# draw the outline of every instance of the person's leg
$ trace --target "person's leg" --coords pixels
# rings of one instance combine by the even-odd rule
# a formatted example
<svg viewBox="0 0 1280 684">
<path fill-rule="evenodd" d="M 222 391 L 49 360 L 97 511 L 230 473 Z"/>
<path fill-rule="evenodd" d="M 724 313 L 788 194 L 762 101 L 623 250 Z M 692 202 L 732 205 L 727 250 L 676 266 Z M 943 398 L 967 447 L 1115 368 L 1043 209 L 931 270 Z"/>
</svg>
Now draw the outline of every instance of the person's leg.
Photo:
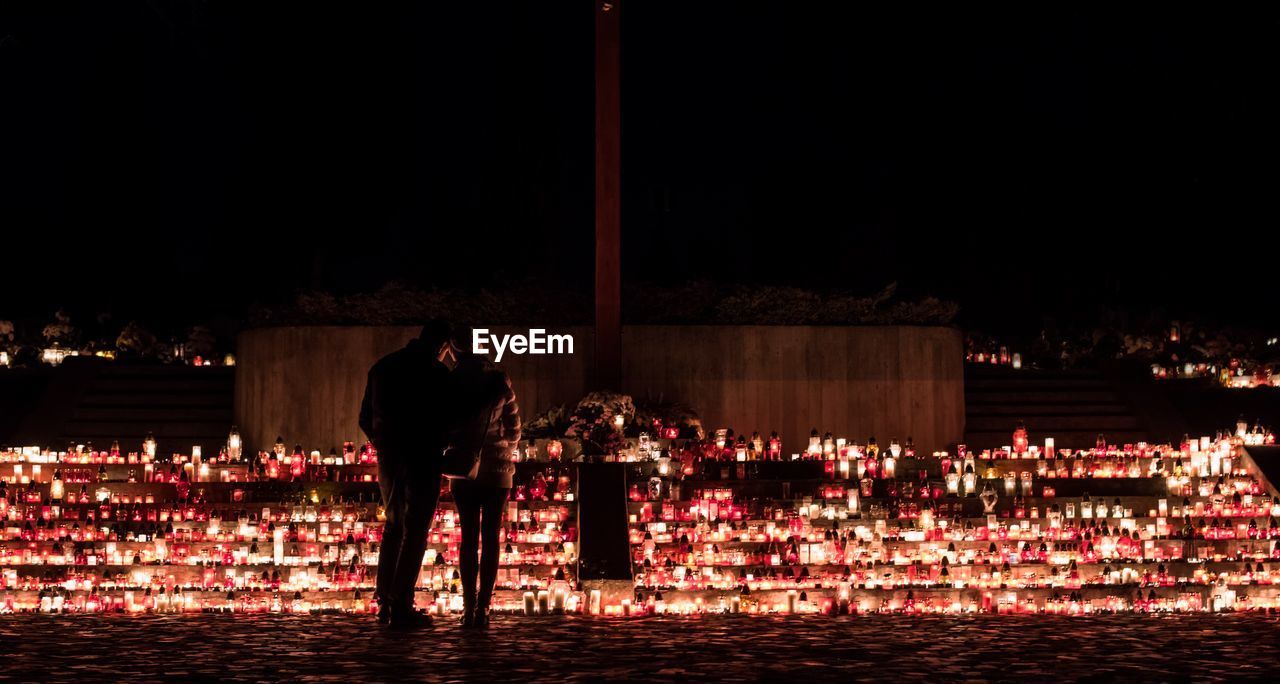
<svg viewBox="0 0 1280 684">
<path fill-rule="evenodd" d="M 382 609 L 380 616 L 389 616 L 389 607 L 394 601 L 392 590 L 396 566 L 403 539 L 404 478 L 393 466 L 394 461 L 388 453 L 381 458 L 378 465 L 379 487 L 383 501 L 385 521 L 380 545 L 376 581 L 375 597 Z"/>
<path fill-rule="evenodd" d="M 414 604 L 415 589 L 427 544 L 427 537 L 434 515 L 440 491 L 440 476 L 438 472 L 419 472 L 409 472 L 406 476 L 403 541 L 396 562 L 395 575 L 392 581 L 393 595 L 400 610 L 411 612 Z"/>
<path fill-rule="evenodd" d="M 510 490 L 506 488 L 489 488 L 484 492 L 481 527 L 482 546 L 481 551 L 479 586 L 476 608 L 477 614 L 484 614 L 489 608 L 500 563 L 501 549 L 499 539 L 505 506 Z"/>
<path fill-rule="evenodd" d="M 462 585 L 464 608 L 464 620 L 468 620 L 475 612 L 477 592 L 477 581 L 479 560 L 482 501 L 474 483 L 466 480 L 452 480 L 451 489 L 458 512 L 461 531 L 461 537 L 459 547 L 459 563 Z"/>
</svg>

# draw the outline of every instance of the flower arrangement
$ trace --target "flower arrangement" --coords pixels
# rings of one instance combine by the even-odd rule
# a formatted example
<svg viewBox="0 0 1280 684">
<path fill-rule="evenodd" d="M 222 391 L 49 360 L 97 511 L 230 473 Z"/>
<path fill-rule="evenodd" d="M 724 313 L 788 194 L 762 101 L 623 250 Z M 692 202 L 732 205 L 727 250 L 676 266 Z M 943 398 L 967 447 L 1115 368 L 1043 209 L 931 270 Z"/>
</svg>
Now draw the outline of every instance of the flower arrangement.
<svg viewBox="0 0 1280 684">
<path fill-rule="evenodd" d="M 583 454 L 588 456 L 614 454 L 626 447 L 625 428 L 635 419 L 635 406 L 631 396 L 612 392 L 592 392 L 579 401 L 570 418 L 570 426 L 564 435 L 580 440 L 583 448 Z"/>
<path fill-rule="evenodd" d="M 571 426 L 570 413 L 565 405 L 558 405 L 536 415 L 522 426 L 523 434 L 525 439 L 554 439 L 564 437 Z"/>
<path fill-rule="evenodd" d="M 645 431 L 656 437 L 672 437 L 669 431 L 675 430 L 675 437 L 683 439 L 701 439 L 705 435 L 699 416 L 691 407 L 679 402 L 665 400 L 660 397 L 656 399 L 645 399 L 636 401 L 636 416 L 631 429 L 627 434 L 631 436 L 638 436 L 640 432 Z"/>
</svg>

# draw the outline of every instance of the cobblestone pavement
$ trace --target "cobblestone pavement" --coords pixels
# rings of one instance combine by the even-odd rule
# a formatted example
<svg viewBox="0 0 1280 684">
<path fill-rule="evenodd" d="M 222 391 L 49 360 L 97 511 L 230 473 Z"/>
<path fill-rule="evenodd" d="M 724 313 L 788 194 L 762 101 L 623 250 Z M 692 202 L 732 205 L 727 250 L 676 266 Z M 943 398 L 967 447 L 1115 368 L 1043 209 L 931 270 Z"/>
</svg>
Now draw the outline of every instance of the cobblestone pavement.
<svg viewBox="0 0 1280 684">
<path fill-rule="evenodd" d="M 1280 618 L 1257 615 L 1201 615 L 1169 616 L 1025 617 L 1011 616 L 933 617 L 864 616 L 852 618 L 714 616 L 623 620 L 497 616 L 490 632 L 465 632 L 452 625 L 411 633 L 388 633 L 365 617 L 264 615 L 136 616 L 0 615 L 0 681 L 192 681 L 216 679 L 232 681 L 591 681 L 620 678 L 649 681 L 857 680 L 1012 680 L 1171 681 L 1268 678 L 1280 663 Z"/>
</svg>

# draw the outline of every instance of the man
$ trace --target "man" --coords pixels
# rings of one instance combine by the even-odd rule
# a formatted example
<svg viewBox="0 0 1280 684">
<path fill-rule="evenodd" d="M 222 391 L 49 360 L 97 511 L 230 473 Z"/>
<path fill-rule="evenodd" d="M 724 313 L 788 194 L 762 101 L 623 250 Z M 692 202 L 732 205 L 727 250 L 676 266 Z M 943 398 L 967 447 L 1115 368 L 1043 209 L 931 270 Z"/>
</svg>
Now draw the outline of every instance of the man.
<svg viewBox="0 0 1280 684">
<path fill-rule="evenodd" d="M 382 358 L 370 369 L 360 414 L 360 425 L 378 450 L 379 481 L 386 520 L 379 556 L 376 597 L 380 604 L 379 621 L 397 628 L 423 627 L 432 624 L 429 616 L 414 609 L 415 589 L 427 542 L 427 535 L 437 506 L 441 485 L 440 457 L 452 427 L 449 406 L 449 369 L 444 362 L 453 358 L 452 325 L 436 319 L 423 326 L 420 336 L 401 349 Z"/>
</svg>

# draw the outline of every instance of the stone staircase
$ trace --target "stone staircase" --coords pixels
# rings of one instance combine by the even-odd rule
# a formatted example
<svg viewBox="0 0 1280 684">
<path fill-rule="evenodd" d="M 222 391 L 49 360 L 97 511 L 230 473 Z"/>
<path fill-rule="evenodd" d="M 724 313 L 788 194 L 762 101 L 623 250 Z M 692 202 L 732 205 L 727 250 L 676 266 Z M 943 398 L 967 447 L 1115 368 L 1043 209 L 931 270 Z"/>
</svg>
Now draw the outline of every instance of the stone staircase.
<svg viewBox="0 0 1280 684">
<path fill-rule="evenodd" d="M 1025 423 L 1033 444 L 1043 444 L 1044 437 L 1054 437 L 1058 447 L 1085 448 L 1092 447 L 1100 433 L 1113 445 L 1149 440 L 1146 424 L 1134 411 L 1124 393 L 1115 387 L 1101 372 L 1080 370 L 1064 371 L 1016 370 L 1010 368 L 968 364 L 965 373 L 966 427 L 965 438 L 969 448 L 991 448 L 1010 444 L 1013 430 L 1020 419 Z"/>
<path fill-rule="evenodd" d="M 72 367 L 59 368 L 35 406 L 11 438 L 14 443 L 47 445 L 61 449 L 70 444 L 93 443 L 96 448 L 107 448 L 113 440 L 119 440 L 124 451 L 138 451 L 148 432 L 155 435 L 160 453 L 190 452 L 192 446 L 200 445 L 206 454 L 216 452 L 224 442 L 233 421 L 234 399 L 234 369 L 217 367 L 163 366 L 87 361 Z"/>
</svg>

